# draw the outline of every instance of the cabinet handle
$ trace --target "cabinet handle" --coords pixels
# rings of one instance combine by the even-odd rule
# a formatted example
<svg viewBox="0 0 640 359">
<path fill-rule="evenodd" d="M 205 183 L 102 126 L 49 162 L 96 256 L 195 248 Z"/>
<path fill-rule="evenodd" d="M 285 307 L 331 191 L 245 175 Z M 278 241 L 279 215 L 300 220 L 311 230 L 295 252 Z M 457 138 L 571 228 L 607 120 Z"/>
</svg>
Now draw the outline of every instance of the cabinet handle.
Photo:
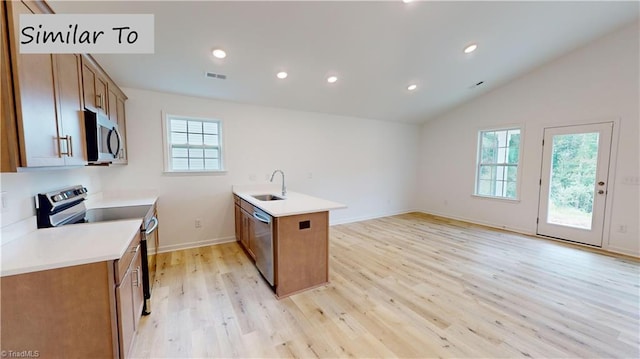
<svg viewBox="0 0 640 359">
<path fill-rule="evenodd" d="M 141 272 L 141 267 L 139 266 L 137 266 L 135 270 L 136 274 L 136 281 L 134 285 L 137 287 L 140 287 L 142 283 Z"/>
<path fill-rule="evenodd" d="M 72 139 L 73 138 L 69 135 L 67 135 L 67 140 L 69 156 L 72 157 L 73 157 Z"/>
<path fill-rule="evenodd" d="M 102 94 L 97 94 L 96 97 L 96 103 L 97 101 L 96 107 L 103 109 L 102 96 Z"/>
<path fill-rule="evenodd" d="M 132 271 L 135 273 L 135 282 L 133 282 L 133 285 L 137 287 L 139 286 L 139 267 L 135 267 L 137 268 Z"/>
<path fill-rule="evenodd" d="M 63 137 L 58 137 L 59 155 L 60 158 L 62 155 L 71 156 L 72 156 L 71 140 L 71 136 L 65 136 Z M 62 147 L 60 143 L 61 139 L 65 141 L 67 145 L 66 148 L 66 152 L 62 152 Z"/>
</svg>

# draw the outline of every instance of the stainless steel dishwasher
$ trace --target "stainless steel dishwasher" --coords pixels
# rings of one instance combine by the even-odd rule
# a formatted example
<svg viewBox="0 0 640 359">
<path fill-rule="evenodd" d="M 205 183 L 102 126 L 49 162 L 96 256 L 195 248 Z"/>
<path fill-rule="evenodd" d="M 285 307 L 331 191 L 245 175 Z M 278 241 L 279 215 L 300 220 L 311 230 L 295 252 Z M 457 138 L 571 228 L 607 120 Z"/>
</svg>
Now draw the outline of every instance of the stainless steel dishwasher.
<svg viewBox="0 0 640 359">
<path fill-rule="evenodd" d="M 256 266 L 266 280 L 273 286 L 274 284 L 274 267 L 273 244 L 272 228 L 273 224 L 273 218 L 268 214 L 256 207 L 253 207 L 254 231 L 251 246 L 253 250 L 255 257 Z"/>
</svg>

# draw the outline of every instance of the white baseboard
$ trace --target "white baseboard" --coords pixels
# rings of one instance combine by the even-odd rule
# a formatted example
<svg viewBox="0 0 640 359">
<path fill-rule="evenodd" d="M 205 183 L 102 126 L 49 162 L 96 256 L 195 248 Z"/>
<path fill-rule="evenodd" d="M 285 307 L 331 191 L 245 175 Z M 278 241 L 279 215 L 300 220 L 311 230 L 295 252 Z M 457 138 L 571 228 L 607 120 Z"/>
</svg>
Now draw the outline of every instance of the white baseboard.
<svg viewBox="0 0 640 359">
<path fill-rule="evenodd" d="M 208 246 L 220 244 L 233 242 L 236 240 L 234 235 L 229 237 L 225 237 L 205 240 L 203 241 L 191 242 L 176 244 L 172 245 L 160 246 L 158 253 L 162 253 L 195 248 Z"/>
<path fill-rule="evenodd" d="M 536 233 L 530 231 L 526 229 L 495 224 L 496 223 L 487 222 L 453 215 L 430 211 L 419 210 L 418 212 L 424 213 L 424 214 L 437 216 L 470 223 L 484 226 L 499 229 L 505 230 L 521 234 L 532 236 L 536 236 Z"/>
<path fill-rule="evenodd" d="M 604 246 L 600 248 L 576 242 L 568 241 L 551 237 L 542 236 L 528 230 L 505 226 L 487 222 L 449 215 L 436 212 L 418 211 L 425 214 L 437 216 L 484 226 L 499 229 L 501 229 L 517 233 L 542 239 L 554 241 L 564 244 L 573 245 L 586 248 L 593 249 L 604 252 L 608 252 L 616 254 L 620 254 L 636 258 L 640 258 L 639 253 L 635 253 L 631 251 L 619 248 L 608 246 Z"/>
<path fill-rule="evenodd" d="M 358 217 L 354 217 L 342 219 L 339 219 L 331 221 L 330 226 L 345 224 L 363 221 L 374 219 L 387 217 L 404 214 L 415 212 L 423 212 L 419 210 L 412 209 L 410 210 L 404 210 L 393 212 L 382 213 L 373 215 Z"/>
<path fill-rule="evenodd" d="M 617 247 L 607 246 L 606 250 L 610 252 L 616 253 L 636 258 L 640 258 L 640 253 L 631 251 L 627 249 L 619 248 Z"/>
</svg>

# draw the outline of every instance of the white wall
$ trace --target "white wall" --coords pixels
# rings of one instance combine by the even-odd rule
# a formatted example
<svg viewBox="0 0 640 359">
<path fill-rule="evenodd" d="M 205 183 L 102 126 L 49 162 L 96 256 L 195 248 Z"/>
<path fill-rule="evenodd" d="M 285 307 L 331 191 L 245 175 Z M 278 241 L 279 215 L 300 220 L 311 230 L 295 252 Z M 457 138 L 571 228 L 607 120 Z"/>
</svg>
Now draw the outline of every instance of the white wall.
<svg viewBox="0 0 640 359">
<path fill-rule="evenodd" d="M 274 169 L 285 170 L 288 190 L 308 194 L 346 204 L 350 208 L 331 212 L 331 223 L 338 223 L 410 211 L 416 208 L 414 201 L 416 188 L 419 139 L 419 126 L 380 121 L 262 107 L 134 89 L 124 88 L 127 97 L 127 134 L 129 166 L 105 168 L 102 180 L 104 191 L 150 189 L 158 191 L 161 241 L 161 250 L 165 250 L 229 239 L 234 236 L 234 217 L 231 185 L 264 182 Z M 163 173 L 162 110 L 172 114 L 219 118 L 223 120 L 224 147 L 227 173 L 222 175 L 172 175 Z M 202 229 L 195 229 L 195 218 L 202 219 Z"/>
<path fill-rule="evenodd" d="M 101 168 L 91 167 L 81 167 L 81 168 L 57 170 L 34 170 L 29 172 L 13 173 L 0 173 L 0 188 L 3 193 L 3 198 L 5 202 L 6 208 L 2 210 L 0 218 L 0 227 L 12 224 L 35 215 L 35 203 L 34 198 L 36 194 L 55 190 L 66 186 L 80 184 L 84 185 L 92 193 L 96 193 L 101 191 L 101 179 L 100 174 Z"/>
<path fill-rule="evenodd" d="M 604 237 L 604 249 L 640 256 L 639 241 L 640 197 L 638 184 L 629 184 L 624 178 L 640 176 L 639 161 L 640 76 L 639 69 L 639 28 L 636 22 L 527 74 L 504 86 L 463 105 L 423 126 L 419 178 L 420 207 L 423 211 L 535 234 L 537 216 L 543 128 L 568 124 L 616 120 L 614 150 L 617 154 L 610 176 L 607 226 Z M 520 201 L 515 203 L 473 197 L 478 129 L 508 124 L 524 124 L 522 174 Z M 627 225 L 627 233 L 617 231 L 620 225 Z"/>
</svg>

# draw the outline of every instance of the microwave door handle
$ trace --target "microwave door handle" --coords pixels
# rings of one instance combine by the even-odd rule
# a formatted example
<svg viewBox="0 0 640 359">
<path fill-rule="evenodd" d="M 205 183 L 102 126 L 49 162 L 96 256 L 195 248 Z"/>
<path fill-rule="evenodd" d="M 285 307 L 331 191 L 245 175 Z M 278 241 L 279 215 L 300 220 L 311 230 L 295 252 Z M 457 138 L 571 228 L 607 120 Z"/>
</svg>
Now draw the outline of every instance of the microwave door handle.
<svg viewBox="0 0 640 359">
<path fill-rule="evenodd" d="M 107 138 L 107 147 L 110 154 L 114 156 L 114 158 L 117 158 L 117 154 L 119 153 L 121 144 L 121 140 L 120 135 L 117 130 L 115 126 L 109 132 Z M 112 150 L 111 145 L 111 137 L 114 132 L 116 135 L 117 143 L 117 147 L 115 152 Z"/>
<path fill-rule="evenodd" d="M 115 132 L 117 140 L 117 148 L 115 152 L 111 154 L 113 154 L 114 158 L 117 158 L 121 148 L 122 144 L 122 140 L 118 130 L 114 127 L 113 130 Z"/>
</svg>

